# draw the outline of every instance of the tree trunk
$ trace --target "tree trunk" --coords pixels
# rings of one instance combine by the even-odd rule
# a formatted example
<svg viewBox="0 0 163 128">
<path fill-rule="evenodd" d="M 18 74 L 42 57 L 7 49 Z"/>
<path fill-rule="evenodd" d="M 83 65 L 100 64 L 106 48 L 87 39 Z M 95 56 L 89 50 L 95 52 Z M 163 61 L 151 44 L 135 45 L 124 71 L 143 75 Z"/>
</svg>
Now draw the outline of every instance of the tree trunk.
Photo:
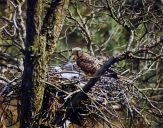
<svg viewBox="0 0 163 128">
<path fill-rule="evenodd" d="M 50 55 L 53 53 L 55 47 L 63 25 L 65 17 L 65 10 L 68 8 L 69 0 L 52 0 L 50 8 L 48 10 L 43 23 L 42 22 L 43 1 L 41 0 L 27 0 L 27 9 L 26 30 L 26 35 L 25 50 L 24 55 L 25 53 L 24 64 L 24 69 L 22 81 L 21 92 L 21 107 L 20 126 L 21 128 L 32 127 L 38 127 L 39 123 L 37 121 L 42 104 L 44 93 L 44 85 L 46 68 L 46 64 Z M 43 25 L 41 29 L 41 27 L 42 23 Z"/>
<path fill-rule="evenodd" d="M 40 36 L 41 25 L 42 7 L 42 0 L 27 0 L 27 9 L 26 30 L 26 40 L 25 45 L 26 49 L 25 50 L 24 69 L 22 82 L 21 93 L 21 110 L 20 127 L 23 128 L 27 127 L 31 127 L 37 124 L 38 123 L 34 124 L 34 120 L 39 111 L 41 107 L 43 96 L 44 89 L 45 69 L 46 62 L 45 59 L 45 40 L 44 38 Z"/>
</svg>

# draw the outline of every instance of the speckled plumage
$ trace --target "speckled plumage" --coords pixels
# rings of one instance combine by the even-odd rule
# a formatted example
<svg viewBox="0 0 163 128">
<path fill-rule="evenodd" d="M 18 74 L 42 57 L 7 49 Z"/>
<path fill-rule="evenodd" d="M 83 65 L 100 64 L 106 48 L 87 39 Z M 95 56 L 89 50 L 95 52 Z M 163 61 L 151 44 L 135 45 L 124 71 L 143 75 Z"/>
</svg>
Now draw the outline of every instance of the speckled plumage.
<svg viewBox="0 0 163 128">
<path fill-rule="evenodd" d="M 77 66 L 83 71 L 84 71 L 85 74 L 89 75 L 93 75 L 100 67 L 100 61 L 95 58 L 96 57 L 91 56 L 88 54 L 82 51 L 82 49 L 78 47 L 74 47 L 76 48 L 72 48 L 72 53 L 73 57 L 76 62 Z"/>
</svg>

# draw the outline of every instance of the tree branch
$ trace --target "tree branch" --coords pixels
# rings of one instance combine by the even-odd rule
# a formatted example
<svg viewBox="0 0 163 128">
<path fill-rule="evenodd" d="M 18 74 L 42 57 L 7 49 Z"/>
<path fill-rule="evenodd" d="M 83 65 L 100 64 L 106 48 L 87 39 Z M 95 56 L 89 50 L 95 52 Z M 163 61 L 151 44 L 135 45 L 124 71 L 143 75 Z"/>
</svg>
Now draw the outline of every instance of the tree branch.
<svg viewBox="0 0 163 128">
<path fill-rule="evenodd" d="M 152 48 L 157 46 L 161 43 L 161 41 L 157 43 L 152 45 L 136 51 L 128 51 L 117 56 L 109 58 L 101 67 L 93 76 L 88 82 L 82 89 L 81 91 L 76 93 L 64 103 L 62 107 L 56 112 L 56 116 L 54 120 L 54 123 L 58 125 L 62 125 L 68 117 L 69 119 L 73 118 L 74 114 L 76 114 L 78 105 L 79 105 L 81 101 L 87 100 L 87 97 L 86 92 L 87 94 L 100 78 L 103 74 L 104 75 L 107 70 L 114 64 L 122 60 L 127 59 L 134 59 L 134 54 L 140 53 L 147 50 L 152 49 Z M 111 77 L 115 77 L 115 74 L 113 74 L 109 76 Z M 64 110 L 66 111 L 63 111 Z"/>
<path fill-rule="evenodd" d="M 48 8 L 47 12 L 43 21 L 43 25 L 42 27 L 41 34 L 46 36 L 47 46 L 46 45 L 47 55 L 48 57 L 53 53 L 56 46 L 56 41 L 57 43 L 64 21 L 66 12 L 65 14 L 65 12 L 68 7 L 69 3 L 69 0 L 52 0 L 52 1 L 49 8 Z"/>
</svg>

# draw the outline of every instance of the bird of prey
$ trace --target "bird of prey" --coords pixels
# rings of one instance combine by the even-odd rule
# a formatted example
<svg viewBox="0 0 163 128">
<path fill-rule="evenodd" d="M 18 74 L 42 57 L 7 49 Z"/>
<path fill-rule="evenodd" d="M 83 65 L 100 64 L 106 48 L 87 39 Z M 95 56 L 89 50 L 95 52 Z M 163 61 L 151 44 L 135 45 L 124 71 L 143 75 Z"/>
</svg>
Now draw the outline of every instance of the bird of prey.
<svg viewBox="0 0 163 128">
<path fill-rule="evenodd" d="M 85 74 L 91 76 L 100 68 L 102 64 L 101 61 L 100 61 L 94 57 L 90 55 L 85 52 L 80 48 L 78 47 L 74 47 L 76 48 L 72 48 L 72 55 L 74 59 L 75 60 L 78 67 L 83 71 L 84 71 Z M 117 79 L 124 81 L 130 81 L 130 80 L 123 76 L 117 74 L 117 73 L 110 69 L 108 69 L 106 74 L 104 75 L 109 76 L 111 76 Z"/>
<path fill-rule="evenodd" d="M 81 48 L 77 47 L 73 48 L 72 49 L 72 54 L 73 58 L 76 62 L 77 66 L 87 75 L 92 75 L 100 68 L 101 64 L 99 60 L 92 56 L 91 56 L 85 52 L 84 51 L 83 52 Z"/>
</svg>

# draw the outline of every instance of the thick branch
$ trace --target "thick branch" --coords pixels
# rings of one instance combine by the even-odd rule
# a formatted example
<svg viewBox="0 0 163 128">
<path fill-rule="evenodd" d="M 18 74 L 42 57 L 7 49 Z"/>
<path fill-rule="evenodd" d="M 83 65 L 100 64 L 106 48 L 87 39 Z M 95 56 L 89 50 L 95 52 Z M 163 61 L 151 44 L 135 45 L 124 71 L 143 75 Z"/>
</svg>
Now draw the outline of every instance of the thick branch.
<svg viewBox="0 0 163 128">
<path fill-rule="evenodd" d="M 71 99 L 67 100 L 63 106 L 63 107 L 60 108 L 60 110 L 63 110 L 63 108 L 66 108 L 66 115 L 63 114 L 65 113 L 60 113 L 60 111 L 58 111 L 58 112 L 55 119 L 55 123 L 59 125 L 61 124 L 69 117 L 71 118 L 75 112 L 75 107 L 77 107 L 82 100 L 86 100 L 86 98 L 87 98 L 85 93 L 89 92 L 92 87 L 93 87 L 103 74 L 105 74 L 105 73 L 111 66 L 112 65 L 116 62 L 122 59 L 123 58 L 115 57 L 111 57 L 100 69 L 96 72 L 86 85 L 83 87 L 82 91 L 78 92 L 77 94 L 73 95 Z M 124 59 L 124 56 L 123 57 Z"/>
<path fill-rule="evenodd" d="M 68 7 L 69 3 L 69 0 L 52 0 L 51 4 L 47 11 L 46 15 L 44 19 L 43 25 L 41 33 L 44 35 L 46 35 L 47 41 L 47 47 L 46 49 L 48 53 L 47 53 L 48 55 L 46 56 L 50 56 L 53 53 L 56 46 L 56 43 L 59 37 L 60 33 L 61 32 L 65 17 L 65 12 Z"/>
<path fill-rule="evenodd" d="M 162 41 L 159 42 L 155 44 L 139 50 L 135 51 L 128 51 L 125 53 L 123 53 L 115 57 L 112 57 L 105 63 L 101 67 L 93 76 L 88 82 L 82 89 L 80 92 L 74 94 L 71 98 L 72 99 L 67 100 L 63 106 L 59 109 L 56 115 L 55 121 L 54 122 L 58 125 L 59 125 L 63 124 L 66 119 L 69 118 L 73 118 L 73 114 L 77 112 L 76 107 L 81 103 L 79 102 L 83 101 L 87 99 L 86 93 L 88 93 L 91 89 L 105 72 L 114 64 L 122 60 L 127 59 L 134 59 L 134 56 L 132 55 L 137 54 L 146 51 L 155 47 L 159 45 L 161 45 Z M 115 75 L 114 74 L 109 77 L 115 77 Z M 65 115 L 65 111 L 61 111 L 66 109 L 66 113 Z"/>
</svg>

